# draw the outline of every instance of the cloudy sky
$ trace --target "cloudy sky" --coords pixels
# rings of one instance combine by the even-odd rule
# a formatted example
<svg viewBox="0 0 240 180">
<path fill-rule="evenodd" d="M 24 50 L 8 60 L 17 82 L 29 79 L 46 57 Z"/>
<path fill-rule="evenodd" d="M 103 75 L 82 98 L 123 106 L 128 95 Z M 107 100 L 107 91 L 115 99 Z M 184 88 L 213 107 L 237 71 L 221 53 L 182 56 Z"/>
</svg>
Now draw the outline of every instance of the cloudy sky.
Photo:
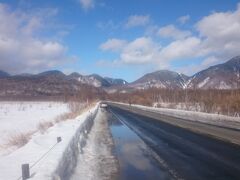
<svg viewBox="0 0 240 180">
<path fill-rule="evenodd" d="M 131 81 L 146 73 L 162 69 L 172 70 L 190 75 L 209 66 L 224 62 L 230 58 L 240 54 L 240 0 L 203 0 L 199 1 L 187 0 L 76 0 L 4 0 L 0 0 L 0 69 L 13 74 L 24 73 L 38 73 L 46 70 L 57 69 L 68 74 L 75 71 L 84 74 L 98 73 L 103 76 L 118 77 Z"/>
</svg>

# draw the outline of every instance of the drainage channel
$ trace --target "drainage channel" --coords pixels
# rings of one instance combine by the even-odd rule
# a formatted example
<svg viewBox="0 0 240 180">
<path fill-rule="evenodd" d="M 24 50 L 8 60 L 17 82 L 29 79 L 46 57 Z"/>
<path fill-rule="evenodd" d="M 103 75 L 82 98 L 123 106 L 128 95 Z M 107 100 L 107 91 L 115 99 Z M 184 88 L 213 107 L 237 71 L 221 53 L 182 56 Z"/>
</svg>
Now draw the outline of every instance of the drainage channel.
<svg viewBox="0 0 240 180">
<path fill-rule="evenodd" d="M 140 180 L 145 179 L 171 179 L 167 171 L 159 166 L 159 164 L 156 159 L 152 157 L 150 149 L 146 145 L 134 132 L 130 129 L 115 115 L 110 111 L 108 116 L 109 118 L 109 124 L 115 146 L 114 153 L 117 158 L 119 162 L 119 175 L 118 179 L 125 180 L 132 179 L 136 179 Z"/>
</svg>

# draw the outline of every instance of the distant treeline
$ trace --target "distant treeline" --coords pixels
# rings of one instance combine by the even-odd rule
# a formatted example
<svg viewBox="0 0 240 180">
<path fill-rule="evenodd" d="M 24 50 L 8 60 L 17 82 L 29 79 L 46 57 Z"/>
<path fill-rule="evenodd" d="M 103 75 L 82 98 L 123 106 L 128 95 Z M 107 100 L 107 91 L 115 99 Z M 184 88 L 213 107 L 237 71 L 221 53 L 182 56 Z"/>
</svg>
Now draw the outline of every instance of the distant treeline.
<svg viewBox="0 0 240 180">
<path fill-rule="evenodd" d="M 240 114 L 240 89 L 236 90 L 218 90 L 214 89 L 204 90 L 192 90 L 188 89 L 184 90 L 160 89 L 152 88 L 154 89 L 143 90 L 139 90 L 134 92 L 128 93 L 115 93 L 108 96 L 108 99 L 114 101 L 120 101 L 126 103 L 138 104 L 142 105 L 151 106 L 155 105 L 156 106 L 161 106 L 162 103 L 175 104 L 185 104 L 187 110 L 192 108 L 189 106 L 197 106 L 199 111 L 207 112 L 212 113 L 210 112 L 229 115 L 233 115 Z"/>
<path fill-rule="evenodd" d="M 7 87 L 5 91 L 0 89 L 0 101 L 65 101 L 63 102 L 73 101 L 84 102 L 89 101 L 89 102 L 98 100 L 102 99 L 106 99 L 107 95 L 107 94 L 104 90 L 88 85 L 82 85 L 79 87 L 73 88 L 68 85 L 63 84 L 60 87 L 56 86 L 51 86 L 53 87 L 48 86 L 47 88 L 43 88 L 40 90 L 36 88 L 28 89 L 19 91 L 16 87 L 12 90 L 8 90 Z"/>
<path fill-rule="evenodd" d="M 18 100 L 37 101 L 79 101 L 83 102 L 90 101 L 88 102 L 99 100 L 108 100 L 121 102 L 133 104 L 137 104 L 149 106 L 155 106 L 162 107 L 175 108 L 198 111 L 206 112 L 211 113 L 217 113 L 234 116 L 236 115 L 240 115 L 240 89 L 236 90 L 221 90 L 211 89 L 205 90 L 195 89 L 159 89 L 155 88 L 144 90 L 137 90 L 132 92 L 107 94 L 104 90 L 87 85 L 74 89 L 67 86 L 61 86 L 61 88 L 56 88 L 54 85 L 52 89 L 42 89 L 41 91 L 37 89 L 27 89 L 23 91 L 11 91 L 7 90 L 1 92 L 7 92 L 5 93 L 0 93 L 0 101 L 7 101 L 11 100 L 14 101 Z"/>
</svg>

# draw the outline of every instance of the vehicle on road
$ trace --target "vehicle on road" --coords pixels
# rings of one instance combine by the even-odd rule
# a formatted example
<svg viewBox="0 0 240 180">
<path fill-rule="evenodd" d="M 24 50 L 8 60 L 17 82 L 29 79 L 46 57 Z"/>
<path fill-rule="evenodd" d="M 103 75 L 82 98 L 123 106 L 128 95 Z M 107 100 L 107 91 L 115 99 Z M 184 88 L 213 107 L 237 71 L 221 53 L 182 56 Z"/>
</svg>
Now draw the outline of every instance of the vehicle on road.
<svg viewBox="0 0 240 180">
<path fill-rule="evenodd" d="M 107 108 L 109 106 L 105 103 L 100 103 L 100 108 Z"/>
</svg>

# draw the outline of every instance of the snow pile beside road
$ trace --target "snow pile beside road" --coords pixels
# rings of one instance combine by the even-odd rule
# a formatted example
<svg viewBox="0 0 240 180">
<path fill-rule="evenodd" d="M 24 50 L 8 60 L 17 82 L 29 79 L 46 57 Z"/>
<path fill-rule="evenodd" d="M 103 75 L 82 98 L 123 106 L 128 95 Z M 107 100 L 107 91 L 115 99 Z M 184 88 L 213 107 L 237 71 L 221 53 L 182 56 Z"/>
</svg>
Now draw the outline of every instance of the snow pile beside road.
<svg viewBox="0 0 240 180">
<path fill-rule="evenodd" d="M 198 112 L 183 110 L 174 109 L 162 108 L 150 107 L 139 105 L 133 104 L 135 105 L 130 105 L 144 110 L 155 112 L 156 112 L 163 115 L 174 117 L 181 119 L 187 120 L 200 122 L 213 125 L 222 126 L 224 127 L 236 129 L 240 129 L 240 118 L 222 115 L 206 113 L 202 112 Z M 129 106 L 128 104 L 120 103 L 115 103 L 124 105 Z"/>
<path fill-rule="evenodd" d="M 82 149 L 86 144 L 86 138 L 92 127 L 98 111 L 97 106 L 88 113 L 90 114 L 86 114 L 80 119 L 78 120 L 82 123 L 77 125 L 80 126 L 76 129 L 73 131 L 75 132 L 66 148 L 58 165 L 53 175 L 55 180 L 62 179 L 69 179 L 69 178 L 72 174 L 77 164 L 78 157 L 79 153 L 83 151 Z"/>
<path fill-rule="evenodd" d="M 18 149 L 10 154 L 0 156 L 0 170 L 1 168 L 0 178 L 5 180 L 9 179 L 16 180 L 21 176 L 21 165 L 25 163 L 29 163 L 31 167 L 44 153 L 46 153 L 56 142 L 57 137 L 62 137 L 62 142 L 58 143 L 45 157 L 30 170 L 31 174 L 31 179 L 36 180 L 50 180 L 55 173 L 55 177 L 61 177 L 61 178 L 71 171 L 72 166 L 74 166 L 76 162 L 75 158 L 79 149 L 82 145 L 77 143 L 80 138 L 84 138 L 83 133 L 86 133 L 88 128 L 88 124 L 94 115 L 96 114 L 98 105 L 97 105 L 89 111 L 84 113 L 75 119 L 71 120 L 63 121 L 46 130 L 46 131 L 43 135 L 39 132 L 34 134 L 29 142 L 23 147 Z M 63 173 L 66 172 L 66 174 Z"/>
<path fill-rule="evenodd" d="M 97 113 L 96 121 L 95 121 L 90 133 L 89 133 L 86 146 L 82 150 L 82 151 L 79 155 L 77 165 L 70 179 L 73 180 L 77 180 L 81 179 L 88 180 L 101 180 L 116 179 L 117 174 L 118 170 L 118 161 L 112 153 L 112 151 L 114 144 L 108 124 L 108 120 L 107 113 L 102 110 Z"/>
<path fill-rule="evenodd" d="M 222 115 L 206 113 L 201 112 L 197 112 L 182 110 L 173 109 L 161 108 L 155 108 L 138 105 L 134 105 L 142 109 L 146 109 L 152 111 L 157 112 L 164 115 L 169 116 L 170 116 L 186 120 L 196 121 L 208 124 L 216 125 L 230 128 L 239 129 L 240 129 L 240 118 L 233 117 Z"/>
</svg>

